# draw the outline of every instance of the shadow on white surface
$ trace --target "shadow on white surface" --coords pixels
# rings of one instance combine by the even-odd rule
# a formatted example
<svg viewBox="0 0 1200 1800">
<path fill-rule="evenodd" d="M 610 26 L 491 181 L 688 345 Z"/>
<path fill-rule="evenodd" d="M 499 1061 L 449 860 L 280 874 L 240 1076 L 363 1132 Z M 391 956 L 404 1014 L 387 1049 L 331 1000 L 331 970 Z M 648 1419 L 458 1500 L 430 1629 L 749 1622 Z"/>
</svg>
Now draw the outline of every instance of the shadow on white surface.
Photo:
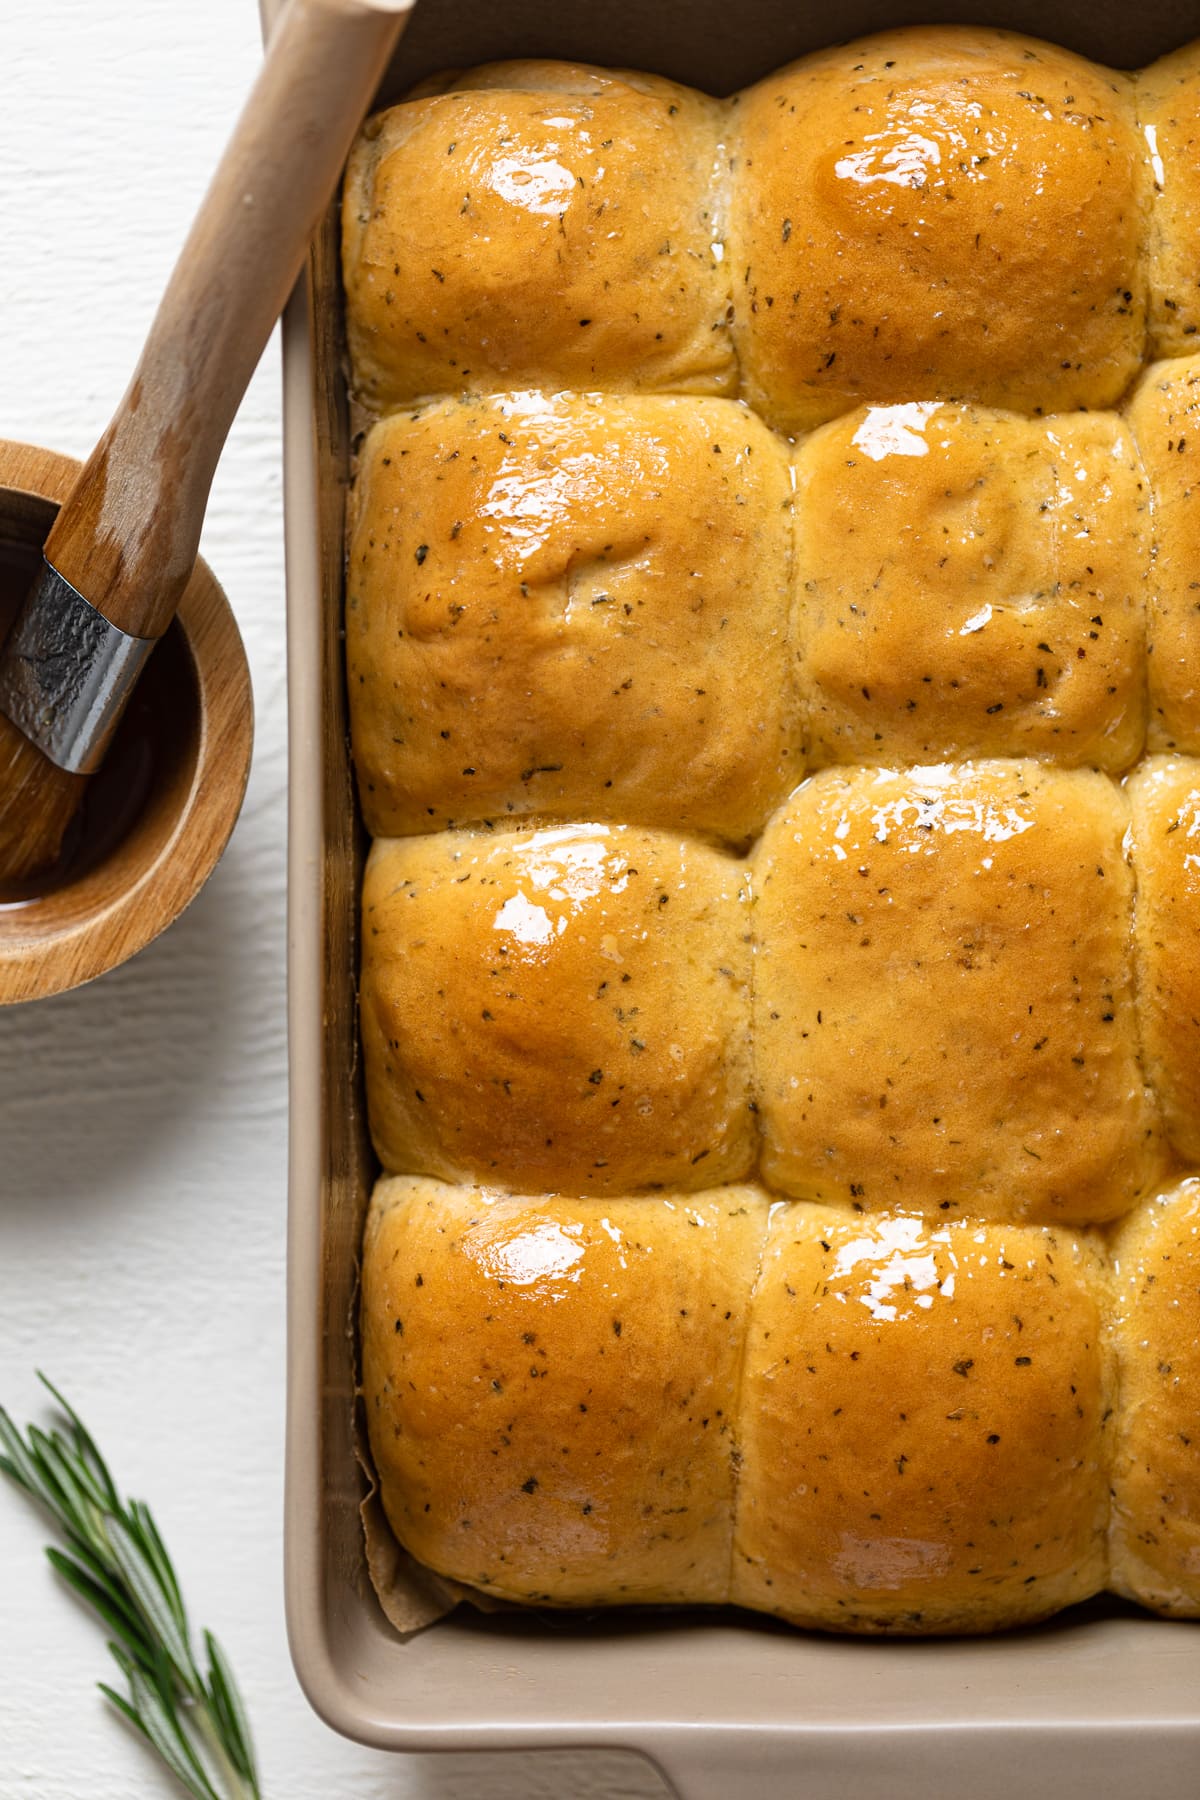
<svg viewBox="0 0 1200 1800">
<path fill-rule="evenodd" d="M 282 932 L 265 928 L 241 868 L 243 857 L 236 840 L 212 880 L 186 913 L 134 960 L 70 994 L 0 1010 L 0 1091 L 4 1097 L 5 1129 L 0 1168 L 1 1224 L 24 1212 L 51 1208 L 68 1218 L 80 1205 L 119 1205 L 122 1194 L 183 1137 L 228 1127 L 249 1056 L 284 1060 L 281 1008 L 262 1018 L 262 961 L 276 954 Z"/>
</svg>

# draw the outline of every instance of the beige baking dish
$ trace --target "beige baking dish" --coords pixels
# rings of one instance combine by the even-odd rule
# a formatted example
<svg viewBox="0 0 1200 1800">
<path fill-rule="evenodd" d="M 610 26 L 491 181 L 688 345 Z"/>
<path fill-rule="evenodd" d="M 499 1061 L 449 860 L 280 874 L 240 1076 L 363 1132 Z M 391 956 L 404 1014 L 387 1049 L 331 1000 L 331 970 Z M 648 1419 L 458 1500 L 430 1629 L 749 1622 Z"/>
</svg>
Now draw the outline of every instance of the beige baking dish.
<svg viewBox="0 0 1200 1800">
<path fill-rule="evenodd" d="M 349 441 L 341 382 L 335 231 L 332 214 L 285 320 L 285 463 L 291 763 L 289 902 L 291 1126 L 286 1584 L 292 1655 L 311 1704 L 336 1728 L 367 1743 L 398 1750 L 599 1746 L 635 1748 L 650 1757 L 690 1800 L 925 1800 L 1002 1800 L 1026 1792 L 1079 1800 L 1143 1794 L 1162 1800 L 1192 1800 L 1200 1790 L 1200 1628 L 1152 1621 L 1111 1603 L 1090 1606 L 1038 1630 L 991 1640 L 884 1643 L 810 1637 L 737 1614 L 629 1614 L 590 1621 L 478 1612 L 466 1607 L 405 1642 L 387 1625 L 367 1578 L 358 1508 L 363 1489 L 352 1442 L 354 1355 L 351 1320 L 357 1246 L 372 1166 L 365 1134 L 355 1032 L 355 913 L 360 851 L 347 746 L 340 644 L 343 502 Z M 856 1 L 827 24 L 818 8 L 749 0 L 732 9 L 705 2 L 520 0 L 501 9 L 465 0 L 422 0 L 382 92 L 386 100 L 433 69 L 543 53 L 658 71 L 722 94 L 809 49 L 886 25 L 934 18 L 986 21 L 1052 38 L 1115 66 L 1139 66 L 1200 31 L 1200 16 L 1180 0 L 1079 7 L 1070 0 L 1034 4 Z"/>
</svg>

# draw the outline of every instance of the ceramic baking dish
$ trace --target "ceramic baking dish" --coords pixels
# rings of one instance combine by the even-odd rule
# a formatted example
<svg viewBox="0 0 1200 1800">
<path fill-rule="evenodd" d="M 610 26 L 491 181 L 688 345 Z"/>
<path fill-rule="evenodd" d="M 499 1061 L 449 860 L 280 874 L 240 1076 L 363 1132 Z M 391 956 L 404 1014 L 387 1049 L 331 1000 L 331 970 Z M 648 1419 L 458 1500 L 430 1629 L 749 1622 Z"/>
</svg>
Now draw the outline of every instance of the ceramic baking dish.
<svg viewBox="0 0 1200 1800">
<path fill-rule="evenodd" d="M 459 1610 L 406 1642 L 386 1622 L 367 1578 L 359 1513 L 362 1483 L 353 1448 L 354 1348 L 351 1324 L 358 1241 L 373 1169 L 365 1132 L 355 1029 L 355 920 L 361 851 L 348 754 L 340 639 L 343 505 L 349 438 L 341 377 L 336 227 L 331 213 L 285 321 L 285 462 L 291 766 L 289 901 L 291 1116 L 286 1582 L 291 1649 L 310 1702 L 339 1731 L 393 1750 L 599 1746 L 635 1748 L 653 1759 L 689 1800 L 915 1800 L 915 1796 L 1002 1800 L 1021 1792 L 1077 1800 L 1144 1794 L 1160 1800 L 1192 1800 L 1200 1790 L 1200 1628 L 1151 1620 L 1107 1602 L 1064 1615 L 1046 1627 L 986 1641 L 872 1642 L 813 1637 L 736 1614 L 616 1614 L 595 1620 Z M 501 8 L 467 0 L 421 0 L 380 97 L 388 100 L 434 69 L 538 53 L 657 71 L 723 94 L 810 49 L 889 24 L 951 19 L 998 24 L 1053 39 L 1115 66 L 1139 66 L 1200 32 L 1196 11 L 1177 0 L 1085 6 L 1077 0 L 994 0 L 990 6 L 943 0 L 851 0 L 830 24 L 824 9 L 776 0 L 677 1 L 516 0 Z"/>
</svg>

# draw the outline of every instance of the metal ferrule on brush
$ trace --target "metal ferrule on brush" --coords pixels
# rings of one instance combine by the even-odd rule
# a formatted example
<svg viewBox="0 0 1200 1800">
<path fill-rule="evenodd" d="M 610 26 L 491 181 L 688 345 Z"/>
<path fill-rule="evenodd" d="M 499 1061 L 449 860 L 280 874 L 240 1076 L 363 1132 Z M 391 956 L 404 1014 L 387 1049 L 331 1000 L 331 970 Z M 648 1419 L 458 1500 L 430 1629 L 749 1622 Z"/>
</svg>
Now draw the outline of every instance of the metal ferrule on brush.
<svg viewBox="0 0 1200 1800">
<path fill-rule="evenodd" d="M 52 762 L 69 773 L 91 774 L 98 768 L 142 669 L 157 640 L 130 636 L 110 622 L 46 561 L 0 653 L 0 710 Z"/>
</svg>

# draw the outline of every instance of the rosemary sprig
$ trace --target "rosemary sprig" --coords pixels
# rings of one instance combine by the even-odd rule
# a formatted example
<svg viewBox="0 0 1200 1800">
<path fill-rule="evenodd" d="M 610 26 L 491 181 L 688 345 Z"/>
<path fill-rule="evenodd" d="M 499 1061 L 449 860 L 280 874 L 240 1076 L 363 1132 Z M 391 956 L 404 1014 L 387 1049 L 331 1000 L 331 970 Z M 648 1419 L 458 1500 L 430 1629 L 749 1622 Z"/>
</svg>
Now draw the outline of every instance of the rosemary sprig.
<svg viewBox="0 0 1200 1800">
<path fill-rule="evenodd" d="M 151 1514 L 143 1502 L 123 1500 L 95 1442 L 76 1413 L 44 1375 L 38 1375 L 61 1409 L 63 1429 L 44 1431 L 31 1424 L 24 1438 L 0 1406 L 0 1469 L 44 1507 L 56 1524 L 68 1549 L 46 1548 L 52 1566 L 111 1631 L 108 1647 L 128 1687 L 124 1695 L 103 1682 L 98 1684 L 108 1700 L 145 1737 L 193 1800 L 261 1800 L 249 1728 L 232 1672 L 216 1640 L 206 1630 L 203 1635 L 206 1670 L 202 1673 L 192 1649 L 190 1626 L 176 1575 Z"/>
</svg>

